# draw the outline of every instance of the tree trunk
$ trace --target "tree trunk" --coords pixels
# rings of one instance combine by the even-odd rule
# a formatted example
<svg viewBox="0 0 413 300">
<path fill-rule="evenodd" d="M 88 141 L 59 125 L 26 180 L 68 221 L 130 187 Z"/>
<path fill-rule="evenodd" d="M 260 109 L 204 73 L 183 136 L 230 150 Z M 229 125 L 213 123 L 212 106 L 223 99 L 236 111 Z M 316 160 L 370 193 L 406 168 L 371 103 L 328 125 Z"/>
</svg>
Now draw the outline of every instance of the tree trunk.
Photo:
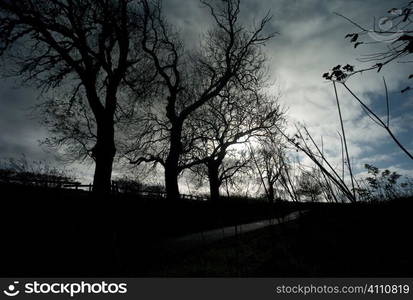
<svg viewBox="0 0 413 300">
<path fill-rule="evenodd" d="M 114 139 L 114 126 L 113 121 L 110 117 L 105 120 L 98 123 L 97 134 L 97 140 L 96 144 L 92 150 L 92 154 L 95 160 L 95 169 L 93 185 L 93 192 L 100 194 L 106 194 L 110 193 L 111 189 L 111 179 L 112 169 L 114 158 L 116 151 Z"/>
<path fill-rule="evenodd" d="M 165 187 L 167 195 L 167 200 L 174 201 L 179 200 L 180 196 L 178 183 L 179 167 L 179 158 L 182 151 L 181 136 L 182 132 L 182 126 L 179 124 L 172 126 L 171 130 L 170 145 L 170 149 L 165 164 Z"/>
<path fill-rule="evenodd" d="M 275 194 L 274 191 L 274 186 L 268 179 L 268 199 L 270 204 L 274 203 Z"/>
<path fill-rule="evenodd" d="M 173 201 L 179 200 L 180 195 L 179 191 L 178 180 L 178 171 L 177 173 L 178 166 L 178 161 L 168 156 L 168 158 L 165 165 L 165 186 L 167 197 L 168 200 Z"/>
<path fill-rule="evenodd" d="M 210 188 L 210 196 L 212 201 L 218 201 L 220 197 L 219 190 L 221 183 L 219 179 L 219 172 L 218 170 L 219 164 L 214 161 L 211 161 L 207 163 L 208 171 L 208 176 Z"/>
</svg>

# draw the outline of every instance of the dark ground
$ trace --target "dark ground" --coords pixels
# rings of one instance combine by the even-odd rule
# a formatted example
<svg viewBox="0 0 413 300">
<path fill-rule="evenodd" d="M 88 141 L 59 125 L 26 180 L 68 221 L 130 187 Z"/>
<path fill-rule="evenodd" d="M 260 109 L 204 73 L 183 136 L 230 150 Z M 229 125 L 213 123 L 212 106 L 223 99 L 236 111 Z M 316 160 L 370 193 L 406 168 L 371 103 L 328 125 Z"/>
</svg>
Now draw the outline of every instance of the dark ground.
<svg viewBox="0 0 413 300">
<path fill-rule="evenodd" d="M 108 199 L 96 199 L 82 192 L 11 186 L 1 186 L 1 216 L 0 231 L 2 239 L 0 263 L 1 277 L 116 277 L 125 276 L 136 277 L 167 276 L 184 277 L 231 276 L 254 277 L 294 277 L 317 276 L 342 277 L 365 276 L 376 277 L 381 276 L 404 277 L 413 275 L 411 232 L 413 220 L 411 216 L 413 199 L 400 200 L 389 203 L 346 205 L 305 204 L 298 206 L 291 203 L 270 206 L 265 203 L 252 203 L 236 201 L 225 201 L 219 204 L 200 202 L 164 203 L 166 202 L 117 195 Z M 160 248 L 162 239 L 207 229 L 264 219 L 271 215 L 282 215 L 298 208 L 311 210 L 298 221 L 263 229 L 229 238 L 182 253 L 175 254 L 169 249 Z"/>
<path fill-rule="evenodd" d="M 336 207 L 328 206 L 314 209 L 298 220 L 286 224 L 266 228 L 235 237 L 220 241 L 209 247 L 171 258 L 160 268 L 153 268 L 151 275 L 156 276 L 199 277 L 209 276 L 226 277 L 238 276 L 243 277 L 413 277 L 413 244 L 411 240 L 413 221 L 411 214 L 413 198 L 389 203 L 340 206 Z"/>
<path fill-rule="evenodd" d="M 286 214 L 296 209 L 295 205 L 288 203 L 271 206 L 264 202 L 253 203 L 234 199 L 216 203 L 196 201 L 180 201 L 176 203 L 169 203 L 164 200 L 143 198 L 133 195 L 112 195 L 106 198 L 96 197 L 90 193 L 81 191 L 10 185 L 0 185 L 1 197 L 0 203 L 1 213 L 0 233 L 3 240 L 0 261 L 0 275 L 9 277 L 24 276 L 61 277 L 76 276 L 135 276 L 151 268 L 154 261 L 159 260 L 161 254 L 153 251 L 163 239 L 220 227 L 266 219 L 271 215 L 275 216 Z"/>
</svg>

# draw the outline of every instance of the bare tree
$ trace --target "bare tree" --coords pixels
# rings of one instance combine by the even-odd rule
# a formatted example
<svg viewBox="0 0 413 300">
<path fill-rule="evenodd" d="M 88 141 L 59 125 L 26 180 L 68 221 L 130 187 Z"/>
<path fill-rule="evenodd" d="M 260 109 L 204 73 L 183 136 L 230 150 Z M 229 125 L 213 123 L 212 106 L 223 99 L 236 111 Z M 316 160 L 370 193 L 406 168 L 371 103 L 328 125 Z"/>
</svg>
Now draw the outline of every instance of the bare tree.
<svg viewBox="0 0 413 300">
<path fill-rule="evenodd" d="M 230 161 L 233 163 L 224 163 L 228 153 L 244 145 L 253 137 L 265 136 L 276 133 L 276 126 L 281 126 L 284 120 L 284 115 L 277 98 L 266 95 L 259 91 L 260 86 L 252 87 L 247 91 L 238 88 L 230 85 L 221 92 L 220 95 L 210 101 L 200 109 L 188 120 L 194 128 L 194 132 L 191 155 L 191 161 L 199 161 L 206 165 L 208 172 L 208 177 L 210 185 L 211 199 L 219 199 L 219 190 L 222 183 L 234 176 L 236 172 L 246 168 L 248 164 L 249 159 L 245 157 L 238 159 L 234 156 Z"/>
<path fill-rule="evenodd" d="M 276 184 L 281 180 L 281 178 L 284 166 L 285 158 L 285 148 L 282 142 L 279 139 L 278 142 L 274 142 L 274 139 L 265 139 L 260 141 L 260 145 L 254 147 L 250 147 L 250 150 L 255 169 L 258 174 L 260 184 L 263 188 L 267 197 L 269 202 L 273 203 L 278 196 L 276 192 L 277 190 Z"/>
<path fill-rule="evenodd" d="M 323 187 L 319 179 L 319 172 L 315 168 L 310 170 L 306 170 L 301 172 L 300 176 L 298 178 L 298 183 L 297 194 L 304 197 L 308 198 L 313 202 L 318 202 L 323 192 Z"/>
<path fill-rule="evenodd" d="M 43 145 L 60 152 L 60 158 L 65 162 L 72 162 L 79 161 L 83 162 L 91 158 L 93 159 L 92 152 L 93 147 L 96 143 L 96 124 L 89 106 L 85 102 L 83 98 L 79 97 L 71 101 L 67 101 L 65 95 L 58 97 L 51 97 L 39 105 L 34 108 L 34 114 L 41 116 L 40 121 L 49 131 L 49 136 L 41 141 Z"/>
<path fill-rule="evenodd" d="M 90 0 L 18 0 L 14 1 L 0 0 L 0 55 L 7 55 L 7 67 L 12 61 L 11 74 L 22 77 L 24 82 L 33 83 L 44 92 L 56 89 L 69 96 L 61 98 L 69 109 L 74 108 L 71 104 L 76 98 L 86 102 L 92 114 L 84 121 L 92 123 L 89 134 L 96 140 L 94 146 L 89 150 L 96 163 L 94 178 L 94 191 L 103 193 L 110 190 L 112 166 L 116 151 L 115 138 L 115 114 L 118 109 L 118 99 L 121 95 L 120 86 L 133 88 L 144 71 L 147 76 L 149 71 L 141 68 L 144 58 L 140 45 L 142 34 L 141 17 L 138 1 L 128 0 L 94 1 Z M 78 137 L 75 133 L 73 137 Z"/>
<path fill-rule="evenodd" d="M 148 127 L 149 131 L 138 135 L 138 143 L 132 148 L 139 149 L 142 155 L 134 153 L 133 163 L 154 162 L 162 164 L 165 170 L 165 184 L 168 198 L 172 200 L 179 198 L 178 175 L 185 169 L 190 167 L 200 162 L 186 162 L 185 157 L 190 149 L 191 141 L 186 139 L 187 133 L 191 129 L 187 121 L 191 115 L 218 95 L 231 81 L 240 87 L 248 88 L 249 84 L 257 80 L 261 75 L 265 59 L 260 47 L 274 35 L 264 33 L 264 29 L 270 18 L 267 14 L 254 29 L 248 30 L 242 26 L 239 18 L 240 8 L 240 0 L 229 0 L 227 1 L 200 1 L 209 10 L 215 24 L 214 28 L 207 32 L 198 50 L 190 55 L 184 52 L 183 44 L 177 35 L 162 17 L 161 6 L 159 2 L 154 3 L 144 0 L 145 16 L 143 26 L 144 37 L 142 43 L 144 51 L 151 57 L 154 69 L 159 73 L 162 85 L 158 93 L 165 110 L 158 112 L 151 111 L 148 117 L 151 121 Z M 162 144 L 155 147 L 153 140 Z"/>
<path fill-rule="evenodd" d="M 227 189 L 227 196 L 229 193 L 229 188 L 237 185 L 241 175 L 250 172 L 250 158 L 245 150 L 238 150 L 233 148 L 226 150 L 224 159 L 218 156 L 215 159 L 211 157 L 207 157 L 204 159 L 202 164 L 197 164 L 191 167 L 191 176 L 195 175 L 194 179 L 196 182 L 203 183 L 206 178 L 209 184 L 210 194 L 210 198 L 213 202 L 219 200 L 220 196 L 220 190 L 224 185 Z M 219 164 L 216 162 L 219 161 Z"/>
</svg>

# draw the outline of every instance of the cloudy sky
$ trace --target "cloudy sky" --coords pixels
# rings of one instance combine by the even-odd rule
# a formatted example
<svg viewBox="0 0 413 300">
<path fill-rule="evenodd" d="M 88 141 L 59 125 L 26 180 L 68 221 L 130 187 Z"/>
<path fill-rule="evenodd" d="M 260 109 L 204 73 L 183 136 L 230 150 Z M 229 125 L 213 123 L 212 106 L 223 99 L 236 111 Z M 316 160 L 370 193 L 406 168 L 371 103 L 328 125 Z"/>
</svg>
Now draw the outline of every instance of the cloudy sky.
<svg viewBox="0 0 413 300">
<path fill-rule="evenodd" d="M 315 138 L 319 140 L 322 135 L 326 151 L 334 162 L 340 155 L 338 134 L 339 126 L 337 109 L 332 85 L 322 79 L 321 75 L 335 65 L 348 63 L 360 68 L 366 65 L 355 60 L 365 54 L 372 53 L 375 49 L 370 46 L 360 46 L 356 49 L 343 37 L 348 33 L 356 31 L 355 27 L 347 21 L 333 13 L 338 12 L 358 22 L 368 28 L 373 28 L 373 17 L 381 18 L 390 8 L 402 6 L 406 1 L 352 0 L 243 0 L 241 9 L 243 21 L 247 24 L 259 20 L 269 9 L 273 17 L 269 30 L 280 33 L 266 46 L 270 72 L 275 83 L 273 89 L 282 95 L 280 100 L 288 109 L 288 116 L 291 124 L 298 122 L 306 124 Z M 47 136 L 47 132 L 29 113 L 29 108 L 38 102 L 38 91 L 28 88 L 22 88 L 11 79 L 0 82 L 0 158 L 14 157 L 24 154 L 31 159 L 41 159 L 52 160 L 53 154 L 45 148 L 40 146 L 38 141 Z M 349 142 L 349 152 L 357 173 L 362 172 L 364 163 L 374 164 L 379 167 L 397 170 L 401 173 L 413 175 L 413 164 L 389 138 L 385 131 L 373 123 L 363 112 L 353 98 L 342 88 L 338 86 L 345 126 Z M 384 91 L 382 76 L 386 78 L 390 94 L 393 130 L 408 149 L 413 150 L 413 93 L 400 94 L 400 90 L 406 86 L 409 73 L 409 64 L 395 64 L 385 68 L 378 74 L 374 71 L 353 77 L 347 83 L 360 97 L 368 103 L 381 115 L 385 112 Z M 197 0 L 166 0 L 164 4 L 164 10 L 171 23 L 179 28 L 189 47 L 198 45 L 201 33 L 212 23 L 208 13 Z M 86 168 L 78 168 L 84 176 L 91 173 Z"/>
</svg>

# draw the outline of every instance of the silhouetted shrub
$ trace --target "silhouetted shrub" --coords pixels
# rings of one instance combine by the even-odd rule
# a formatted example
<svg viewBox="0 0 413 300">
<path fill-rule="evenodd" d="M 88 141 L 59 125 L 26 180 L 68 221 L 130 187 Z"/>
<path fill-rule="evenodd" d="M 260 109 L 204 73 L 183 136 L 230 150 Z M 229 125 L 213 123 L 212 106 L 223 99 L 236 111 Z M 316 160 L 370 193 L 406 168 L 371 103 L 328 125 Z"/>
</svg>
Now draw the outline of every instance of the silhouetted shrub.
<svg viewBox="0 0 413 300">
<path fill-rule="evenodd" d="M 0 168 L 0 183 L 11 184 L 29 185 L 53 187 L 60 187 L 67 183 L 73 183 L 76 179 L 68 173 L 69 171 L 58 168 L 45 161 L 28 161 L 24 155 L 17 159 L 11 158 L 1 161 Z"/>
</svg>

